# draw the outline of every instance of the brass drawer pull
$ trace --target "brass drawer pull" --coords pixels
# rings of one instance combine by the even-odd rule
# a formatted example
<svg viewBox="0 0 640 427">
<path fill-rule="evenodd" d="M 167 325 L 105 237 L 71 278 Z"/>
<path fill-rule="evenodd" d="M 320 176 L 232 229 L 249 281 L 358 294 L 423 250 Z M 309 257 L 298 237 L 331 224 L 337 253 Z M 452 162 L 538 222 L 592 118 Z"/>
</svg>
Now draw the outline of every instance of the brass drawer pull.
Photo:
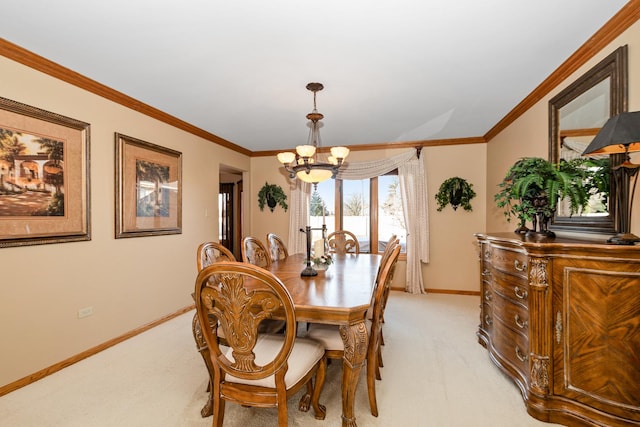
<svg viewBox="0 0 640 427">
<path fill-rule="evenodd" d="M 521 362 L 525 362 L 528 360 L 528 356 L 527 355 L 522 353 L 522 352 L 518 346 L 517 345 L 515 349 L 516 355 L 516 356 Z"/>
<path fill-rule="evenodd" d="M 527 267 L 527 264 L 525 263 L 520 263 L 519 260 L 516 259 L 514 262 L 515 269 L 520 272 L 526 271 Z"/>
<path fill-rule="evenodd" d="M 485 315 L 484 319 L 485 323 L 489 326 L 491 326 L 493 322 L 490 316 L 488 315 L 489 314 Z"/>
<path fill-rule="evenodd" d="M 518 327 L 522 329 L 526 328 L 528 325 L 528 321 L 522 321 L 519 315 L 517 313 L 515 316 L 515 322 Z"/>
<path fill-rule="evenodd" d="M 486 301 L 490 301 L 492 300 L 492 296 L 490 292 L 491 291 L 485 290 L 484 294 L 484 298 Z"/>
<path fill-rule="evenodd" d="M 516 297 L 518 297 L 520 299 L 526 299 L 528 295 L 527 291 L 525 290 L 521 290 L 517 285 L 514 290 Z"/>
</svg>

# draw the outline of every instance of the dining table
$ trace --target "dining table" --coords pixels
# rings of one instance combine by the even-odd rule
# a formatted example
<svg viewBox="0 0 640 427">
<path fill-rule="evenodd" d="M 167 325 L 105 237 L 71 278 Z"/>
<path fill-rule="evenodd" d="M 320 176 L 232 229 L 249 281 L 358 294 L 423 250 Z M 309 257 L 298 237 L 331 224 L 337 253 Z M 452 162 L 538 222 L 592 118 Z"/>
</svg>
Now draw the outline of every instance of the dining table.
<svg viewBox="0 0 640 427">
<path fill-rule="evenodd" d="M 344 345 L 344 352 L 342 376 L 342 427 L 357 427 L 354 410 L 355 394 L 361 370 L 365 364 L 368 342 L 368 333 L 365 321 L 367 311 L 370 306 L 381 256 L 377 254 L 332 254 L 332 262 L 326 270 L 319 270 L 317 276 L 300 276 L 306 264 L 306 255 L 299 253 L 274 262 L 266 268 L 282 281 L 292 297 L 297 321 L 302 322 L 330 324 L 338 325 Z"/>
<path fill-rule="evenodd" d="M 301 276 L 301 272 L 306 267 L 306 254 L 297 253 L 273 262 L 264 269 L 273 273 L 286 287 L 292 298 L 297 321 L 302 322 L 338 325 L 344 348 L 342 376 L 342 427 L 357 427 L 354 405 L 356 390 L 362 368 L 365 364 L 368 342 L 368 331 L 366 325 L 366 315 L 371 303 L 377 274 L 381 258 L 379 254 L 332 254 L 332 262 L 326 270 L 319 270 L 316 276 Z M 203 339 L 198 325 L 194 316 L 194 335 L 205 360 L 208 368 L 206 344 Z M 202 411 L 203 416 L 210 415 L 212 407 L 209 403 Z"/>
</svg>

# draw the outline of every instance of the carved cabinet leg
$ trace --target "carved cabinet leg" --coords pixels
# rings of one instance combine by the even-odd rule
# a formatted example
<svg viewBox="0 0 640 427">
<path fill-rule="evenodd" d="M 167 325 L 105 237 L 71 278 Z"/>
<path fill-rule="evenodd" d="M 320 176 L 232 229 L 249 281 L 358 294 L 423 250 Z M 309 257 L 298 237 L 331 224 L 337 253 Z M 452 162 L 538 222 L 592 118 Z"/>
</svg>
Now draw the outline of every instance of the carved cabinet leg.
<svg viewBox="0 0 640 427">
<path fill-rule="evenodd" d="M 365 362 L 368 342 L 368 333 L 364 321 L 349 325 L 340 325 L 340 334 L 344 344 L 343 374 L 342 383 L 342 427 L 357 427 L 354 411 L 355 394 L 361 370 Z"/>
</svg>

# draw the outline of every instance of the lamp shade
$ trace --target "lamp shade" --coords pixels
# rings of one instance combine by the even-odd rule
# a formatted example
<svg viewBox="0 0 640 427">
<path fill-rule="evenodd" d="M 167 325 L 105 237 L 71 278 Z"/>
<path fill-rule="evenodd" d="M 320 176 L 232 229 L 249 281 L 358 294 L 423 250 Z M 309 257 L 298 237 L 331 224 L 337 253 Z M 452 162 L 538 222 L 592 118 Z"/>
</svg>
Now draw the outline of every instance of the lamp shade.
<svg viewBox="0 0 640 427">
<path fill-rule="evenodd" d="M 283 152 L 277 154 L 277 159 L 283 164 L 287 164 L 292 163 L 295 159 L 295 154 L 291 152 Z"/>
<path fill-rule="evenodd" d="M 332 156 L 336 158 L 337 159 L 343 159 L 347 157 L 350 151 L 347 147 L 339 146 L 337 147 L 333 147 L 330 149 Z"/>
<path fill-rule="evenodd" d="M 299 156 L 308 158 L 313 156 L 315 154 L 316 148 L 315 146 L 311 145 L 300 145 L 296 147 L 296 150 Z"/>
<path fill-rule="evenodd" d="M 610 118 L 601 129 L 583 153 L 583 155 L 598 154 L 610 154 L 640 151 L 640 111 L 636 112 L 627 112 L 619 114 Z"/>
<path fill-rule="evenodd" d="M 332 171 L 324 169 L 312 169 L 308 171 L 303 170 L 297 171 L 297 177 L 301 180 L 308 183 L 316 183 L 326 181 L 332 177 Z"/>
</svg>

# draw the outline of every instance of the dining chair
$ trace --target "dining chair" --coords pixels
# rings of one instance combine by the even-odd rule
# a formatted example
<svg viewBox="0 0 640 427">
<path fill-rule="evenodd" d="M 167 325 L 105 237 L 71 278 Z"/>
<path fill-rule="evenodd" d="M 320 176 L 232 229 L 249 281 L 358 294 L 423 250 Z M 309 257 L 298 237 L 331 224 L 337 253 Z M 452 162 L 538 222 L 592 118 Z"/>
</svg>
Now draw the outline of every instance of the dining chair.
<svg viewBox="0 0 640 427">
<path fill-rule="evenodd" d="M 383 266 L 386 259 L 390 254 L 393 248 L 394 243 L 395 244 L 399 244 L 399 240 L 397 237 L 397 235 L 393 234 L 389 239 L 385 245 L 385 248 L 382 255 L 379 269 L 378 270 L 378 276 L 380 275 L 382 266 Z"/>
<path fill-rule="evenodd" d="M 234 255 L 225 247 L 219 243 L 213 242 L 204 242 L 197 248 L 197 262 L 198 272 L 215 262 L 226 261 L 236 261 Z M 209 361 L 209 348 L 204 340 L 199 321 L 196 313 L 192 321 L 192 332 L 199 352 L 203 358 L 208 371 L 212 373 L 212 368 Z M 285 327 L 285 322 L 281 320 L 271 319 L 267 319 L 260 324 L 260 332 L 271 333 L 281 333 Z M 212 414 L 211 399 L 203 408 L 201 412 L 202 417 L 207 417 Z M 228 345 L 225 334 L 220 331 L 217 336 L 218 342 L 222 345 Z M 211 316 L 209 319 L 209 327 L 213 328 L 216 322 Z M 207 391 L 211 393 L 211 386 L 209 385 Z"/>
<path fill-rule="evenodd" d="M 371 308 L 371 315 L 367 322 L 369 337 L 366 358 L 367 367 L 366 371 L 368 395 L 372 416 L 378 416 L 377 400 L 375 390 L 375 380 L 379 378 L 375 371 L 379 371 L 378 360 L 381 354 L 380 337 L 381 325 L 385 307 L 382 302 L 386 289 L 391 286 L 389 278 L 395 268 L 400 252 L 400 245 L 396 244 L 392 249 L 389 256 L 381 267 L 382 272 L 376 281 L 374 288 L 374 299 Z M 327 358 L 332 359 L 344 359 L 344 344 L 337 326 L 313 323 L 309 327 L 306 336 L 320 342 L 324 345 Z"/>
<path fill-rule="evenodd" d="M 206 267 L 216 262 L 225 261 L 236 261 L 235 257 L 228 249 L 218 242 L 208 241 L 200 244 L 197 249 L 196 253 L 197 269 L 198 273 Z M 192 319 L 192 331 L 198 351 L 202 357 L 209 373 L 213 372 L 210 362 L 209 348 L 204 339 L 200 322 L 199 322 L 197 312 Z M 212 402 L 211 397 L 206 405 L 201 409 L 201 417 L 209 417 L 212 413 Z M 213 328 L 217 322 L 211 315 L 208 320 L 209 328 Z M 218 340 L 221 344 L 226 345 L 226 338 L 219 333 Z M 207 392 L 211 393 L 211 384 L 208 384 Z"/>
<path fill-rule="evenodd" d="M 288 257 L 288 250 L 286 246 L 280 237 L 273 233 L 267 233 L 267 244 L 271 258 L 272 262 Z"/>
<path fill-rule="evenodd" d="M 221 261 L 237 261 L 231 251 L 218 242 L 208 241 L 199 245 L 197 249 L 197 264 L 198 272 L 214 262 Z"/>
<path fill-rule="evenodd" d="M 296 316 L 291 296 L 281 281 L 269 271 L 247 263 L 233 262 L 219 262 L 204 268 L 198 275 L 195 282 L 196 310 L 201 323 L 206 323 L 211 315 L 216 321 L 213 328 L 203 328 L 203 336 L 211 351 L 209 352 L 211 371 L 213 427 L 223 426 L 226 401 L 246 406 L 265 407 L 277 407 L 278 427 L 287 427 L 287 400 L 306 386 L 306 390 L 299 403 L 299 410 L 308 411 L 311 404 L 316 419 L 324 419 L 326 414 L 325 407 L 318 403 L 326 375 L 326 359 L 324 347 L 316 341 L 296 336 Z M 263 320 L 270 318 L 277 312 L 284 317 L 287 326 L 284 334 L 275 335 L 260 332 L 259 325 Z M 218 329 L 223 330 L 230 347 L 222 347 L 217 340 Z"/>
<path fill-rule="evenodd" d="M 386 244 L 382 256 L 380 265 L 382 266 L 385 262 L 385 261 L 390 255 L 393 248 L 393 245 L 398 244 L 399 246 L 399 240 L 394 233 L 389 239 Z M 383 298 L 383 304 L 386 306 L 388 295 L 388 290 L 386 295 Z M 391 284 L 393 280 L 393 274 L 395 271 L 395 267 L 391 273 L 390 282 Z M 384 338 L 381 331 L 381 345 L 384 345 Z M 378 268 L 378 277 L 381 273 L 381 268 Z M 379 364 L 382 368 L 382 360 L 380 359 Z M 384 317 L 381 322 L 384 323 Z"/>
<path fill-rule="evenodd" d="M 338 230 L 331 233 L 327 236 L 327 240 L 330 252 L 342 255 L 342 254 L 351 253 L 360 254 L 360 246 L 356 236 L 352 232 L 345 230 Z"/>
<path fill-rule="evenodd" d="M 263 243 L 255 237 L 248 236 L 243 239 L 241 254 L 242 252 L 242 261 L 264 268 L 271 266 L 271 258 L 268 251 Z"/>
<path fill-rule="evenodd" d="M 261 241 L 254 237 L 248 236 L 243 239 L 242 251 L 242 261 L 251 264 L 264 268 L 268 268 L 271 264 L 271 259 L 269 252 Z M 265 332 L 276 333 L 282 333 L 286 325 L 284 321 L 273 319 L 268 319 L 261 323 L 261 327 Z"/>
</svg>

